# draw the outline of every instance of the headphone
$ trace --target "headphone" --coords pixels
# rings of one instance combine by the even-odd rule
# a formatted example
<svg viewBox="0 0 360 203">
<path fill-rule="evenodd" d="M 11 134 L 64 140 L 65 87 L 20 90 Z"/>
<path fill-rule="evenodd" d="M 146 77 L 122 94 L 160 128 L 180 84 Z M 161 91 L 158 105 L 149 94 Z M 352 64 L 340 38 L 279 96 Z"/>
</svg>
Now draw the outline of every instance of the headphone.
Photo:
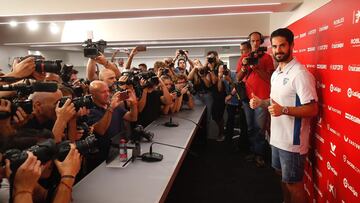
<svg viewBox="0 0 360 203">
<path fill-rule="evenodd" d="M 260 32 L 256 31 L 255 31 L 251 33 L 250 33 L 248 37 L 248 41 L 251 42 L 250 40 L 251 36 L 251 35 L 256 34 L 258 34 L 260 37 L 260 41 L 262 45 L 264 42 L 264 37 Z"/>
</svg>

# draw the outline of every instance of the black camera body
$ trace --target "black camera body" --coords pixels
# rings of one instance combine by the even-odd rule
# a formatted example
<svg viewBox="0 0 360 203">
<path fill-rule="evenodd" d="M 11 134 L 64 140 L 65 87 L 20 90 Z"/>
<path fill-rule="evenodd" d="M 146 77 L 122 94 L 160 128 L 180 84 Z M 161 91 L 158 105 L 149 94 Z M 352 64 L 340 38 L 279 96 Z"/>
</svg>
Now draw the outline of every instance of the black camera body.
<svg viewBox="0 0 360 203">
<path fill-rule="evenodd" d="M 223 65 L 223 75 L 227 76 L 228 75 L 230 74 L 230 70 L 228 69 L 227 65 Z"/>
<path fill-rule="evenodd" d="M 204 67 L 206 68 L 201 68 L 198 70 L 198 74 L 201 76 L 204 76 L 209 73 L 209 72 L 208 68 Z"/>
<path fill-rule="evenodd" d="M 33 104 L 32 100 L 26 99 L 28 100 L 14 100 L 11 104 L 11 115 L 15 115 L 18 107 L 20 107 L 24 110 L 26 114 L 31 114 L 33 110 Z"/>
<path fill-rule="evenodd" d="M 216 62 L 216 58 L 213 56 L 209 56 L 211 57 L 207 57 L 208 64 L 209 62 L 211 64 Z"/>
<path fill-rule="evenodd" d="M 146 141 L 151 142 L 153 139 L 154 135 L 155 134 L 151 132 L 144 129 L 145 128 L 141 125 L 137 125 L 132 131 L 131 138 L 132 142 L 141 141 L 141 140 L 143 137 Z"/>
<path fill-rule="evenodd" d="M 151 71 L 147 71 L 149 72 L 143 72 L 140 74 L 142 79 L 146 80 L 145 81 L 145 85 L 144 83 L 143 88 L 149 87 L 153 87 L 159 84 L 159 79 L 155 73 Z"/>
<path fill-rule="evenodd" d="M 82 107 L 86 107 L 87 109 L 91 109 L 94 105 L 93 98 L 92 100 L 92 95 L 85 95 L 87 96 L 80 97 L 76 97 L 72 99 L 72 104 L 73 102 L 76 111 L 77 111 Z M 60 99 L 59 106 L 60 107 L 61 107 L 65 104 L 66 100 L 70 98 L 71 97 L 63 97 Z"/>
<path fill-rule="evenodd" d="M 104 53 L 104 49 L 106 48 L 107 44 L 107 42 L 103 40 L 100 40 L 96 42 L 94 42 L 90 39 L 89 39 L 85 41 L 83 45 L 84 49 L 84 57 L 90 58 L 94 58 L 100 55 L 100 53 Z"/>
<path fill-rule="evenodd" d="M 255 51 L 251 52 L 248 58 L 247 59 L 247 64 L 250 65 L 257 65 L 259 62 L 259 58 L 261 58 L 267 50 L 267 47 L 260 47 Z"/>
<path fill-rule="evenodd" d="M 28 157 L 27 151 L 32 152 L 37 158 L 43 164 L 50 160 L 58 159 L 59 161 L 63 161 L 69 153 L 70 149 L 70 141 L 66 141 L 62 142 L 57 145 L 53 139 L 48 139 L 44 141 L 31 147 L 26 150 L 12 149 L 7 150 L 4 154 L 5 159 L 10 159 L 10 169 L 14 172 L 23 164 Z M 76 141 L 75 144 L 77 149 L 81 155 L 86 155 L 93 152 L 97 150 L 98 143 L 95 135 L 91 135 L 82 140 Z"/>
<path fill-rule="evenodd" d="M 187 50 L 179 50 L 179 54 L 182 55 L 187 55 L 184 53 L 188 51 Z"/>
<path fill-rule="evenodd" d="M 168 68 L 164 68 L 160 70 L 160 75 L 162 76 L 163 75 L 167 75 L 168 76 L 170 71 L 169 70 Z"/>
</svg>

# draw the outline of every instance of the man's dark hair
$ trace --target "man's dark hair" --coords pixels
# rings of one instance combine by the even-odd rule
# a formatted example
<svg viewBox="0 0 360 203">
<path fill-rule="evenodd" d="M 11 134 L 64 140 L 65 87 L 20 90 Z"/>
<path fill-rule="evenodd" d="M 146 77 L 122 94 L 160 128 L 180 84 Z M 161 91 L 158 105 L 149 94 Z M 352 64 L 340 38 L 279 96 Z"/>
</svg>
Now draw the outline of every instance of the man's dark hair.
<svg viewBox="0 0 360 203">
<path fill-rule="evenodd" d="M 206 56 L 208 56 L 212 54 L 216 57 L 217 55 L 218 57 L 218 52 L 216 51 L 208 51 Z"/>
<path fill-rule="evenodd" d="M 292 31 L 290 29 L 286 28 L 280 28 L 272 32 L 272 33 L 270 37 L 270 41 L 272 41 L 272 38 L 275 37 L 283 37 L 288 41 L 289 45 L 293 44 L 294 39 L 294 35 Z"/>
<path fill-rule="evenodd" d="M 147 65 L 145 63 L 141 63 L 137 66 L 143 66 L 147 68 Z"/>
<path fill-rule="evenodd" d="M 244 46 L 245 46 L 249 49 L 251 49 L 251 45 L 249 41 L 245 41 L 240 44 Z"/>
</svg>

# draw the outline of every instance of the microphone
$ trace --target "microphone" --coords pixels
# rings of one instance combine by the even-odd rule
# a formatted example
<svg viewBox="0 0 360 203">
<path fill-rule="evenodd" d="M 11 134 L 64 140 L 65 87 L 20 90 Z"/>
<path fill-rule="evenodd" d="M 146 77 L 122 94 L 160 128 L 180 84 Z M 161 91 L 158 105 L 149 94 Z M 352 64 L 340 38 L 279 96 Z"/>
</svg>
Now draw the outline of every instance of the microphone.
<svg viewBox="0 0 360 203">
<path fill-rule="evenodd" d="M 58 88 L 57 83 L 51 82 L 35 82 L 29 85 L 30 84 L 27 84 L 23 83 L 11 85 L 6 85 L 0 86 L 0 91 L 14 91 L 25 92 L 30 94 L 34 92 L 56 92 Z"/>
<path fill-rule="evenodd" d="M 180 125 L 178 123 L 174 122 L 173 123 L 172 116 L 172 112 L 170 115 L 169 121 L 164 123 L 163 125 L 167 127 L 177 127 Z"/>
<path fill-rule="evenodd" d="M 159 153 L 153 152 L 152 149 L 153 144 L 158 144 L 173 147 L 181 149 L 187 150 L 186 148 L 174 145 L 164 143 L 156 142 L 152 142 L 151 146 L 150 144 L 149 152 L 141 155 L 143 161 L 148 162 L 157 162 L 162 160 L 163 159 L 163 155 Z"/>
</svg>

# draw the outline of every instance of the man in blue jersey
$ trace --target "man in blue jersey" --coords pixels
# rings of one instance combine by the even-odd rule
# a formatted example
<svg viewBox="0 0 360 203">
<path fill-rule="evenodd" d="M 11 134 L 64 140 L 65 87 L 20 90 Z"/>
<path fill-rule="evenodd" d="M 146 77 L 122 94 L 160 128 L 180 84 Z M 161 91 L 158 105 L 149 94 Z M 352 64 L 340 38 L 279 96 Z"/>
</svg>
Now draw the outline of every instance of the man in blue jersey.
<svg viewBox="0 0 360 203">
<path fill-rule="evenodd" d="M 250 102 L 251 109 L 261 106 L 268 109 L 271 116 L 271 132 L 270 143 L 272 147 L 272 166 L 282 177 L 282 185 L 284 200 L 287 203 L 306 203 L 306 196 L 303 183 L 304 167 L 305 157 L 308 151 L 309 145 L 310 123 L 311 117 L 315 116 L 318 112 L 317 97 L 314 76 L 292 56 L 294 34 L 288 28 L 282 28 L 273 32 L 270 39 L 272 47 L 273 57 L 279 64 L 271 78 L 271 89 L 270 98 L 266 100 L 259 99 L 256 95 L 252 95 L 253 97 Z"/>
</svg>

